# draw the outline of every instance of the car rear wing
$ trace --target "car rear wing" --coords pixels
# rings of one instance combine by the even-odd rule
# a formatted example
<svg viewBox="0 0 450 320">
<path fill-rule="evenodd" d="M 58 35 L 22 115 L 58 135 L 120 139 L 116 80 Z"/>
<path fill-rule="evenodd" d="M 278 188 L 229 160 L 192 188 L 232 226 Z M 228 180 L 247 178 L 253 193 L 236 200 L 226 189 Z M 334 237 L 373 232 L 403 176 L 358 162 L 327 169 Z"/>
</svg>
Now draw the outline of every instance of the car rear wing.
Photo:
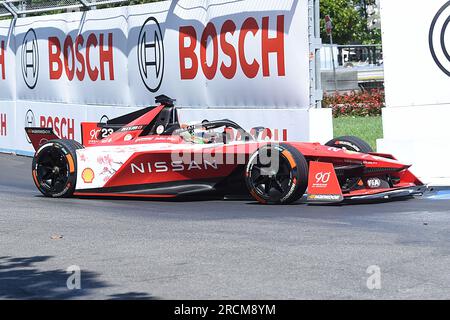
<svg viewBox="0 0 450 320">
<path fill-rule="evenodd" d="M 85 147 L 93 145 L 123 127 L 123 125 L 109 125 L 104 123 L 88 122 L 81 122 L 82 139 L 82 143 Z M 40 146 L 51 140 L 60 139 L 56 134 L 52 128 L 26 127 L 25 129 L 26 133 L 30 140 L 36 152 Z"/>
<path fill-rule="evenodd" d="M 36 152 L 38 150 L 40 146 L 51 140 L 59 139 L 59 138 L 54 132 L 52 128 L 27 127 L 25 129 L 26 133 L 30 140 Z"/>
</svg>

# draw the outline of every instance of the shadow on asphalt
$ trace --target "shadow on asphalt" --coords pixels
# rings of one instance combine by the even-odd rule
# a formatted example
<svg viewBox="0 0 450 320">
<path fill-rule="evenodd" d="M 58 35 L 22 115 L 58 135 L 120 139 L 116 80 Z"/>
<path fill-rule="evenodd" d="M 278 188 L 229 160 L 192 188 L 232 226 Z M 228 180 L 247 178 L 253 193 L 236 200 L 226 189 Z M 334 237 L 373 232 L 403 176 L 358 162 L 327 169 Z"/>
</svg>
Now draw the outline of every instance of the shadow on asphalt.
<svg viewBox="0 0 450 320">
<path fill-rule="evenodd" d="M 108 300 L 147 300 L 151 299 L 153 300 L 156 298 L 148 296 L 146 293 L 138 292 L 128 292 L 130 293 L 119 294 L 115 294 L 108 296 L 111 298 Z"/>
<path fill-rule="evenodd" d="M 54 257 L 51 256 L 18 257 L 4 256 L 0 258 L 0 299 L 54 299 L 58 300 L 63 299 L 81 299 L 86 298 L 96 290 L 111 286 L 99 279 L 100 274 L 91 271 L 81 270 L 81 289 L 77 290 L 69 290 L 66 285 L 67 280 L 71 274 L 63 270 L 41 270 L 35 266 L 36 264 L 47 261 Z M 113 294 L 106 297 L 106 299 L 117 300 L 125 300 L 129 299 L 138 300 L 143 300 L 156 299 L 145 292 L 129 292 L 127 293 Z"/>
</svg>

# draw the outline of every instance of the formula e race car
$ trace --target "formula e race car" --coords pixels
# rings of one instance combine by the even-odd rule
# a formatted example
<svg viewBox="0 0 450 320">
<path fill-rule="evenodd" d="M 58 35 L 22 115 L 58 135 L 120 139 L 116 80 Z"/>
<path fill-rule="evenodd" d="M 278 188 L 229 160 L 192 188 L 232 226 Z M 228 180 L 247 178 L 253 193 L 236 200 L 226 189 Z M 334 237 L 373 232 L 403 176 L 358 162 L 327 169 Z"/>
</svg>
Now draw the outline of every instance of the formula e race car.
<svg viewBox="0 0 450 320">
<path fill-rule="evenodd" d="M 264 204 L 288 204 L 302 198 L 311 203 L 331 203 L 347 201 L 385 200 L 422 194 L 425 188 L 419 179 L 408 170 L 410 166 L 399 162 L 391 155 L 374 153 L 367 143 L 355 137 L 343 137 L 331 140 L 327 144 L 294 142 L 272 142 L 262 139 L 266 128 L 258 127 L 248 132 L 234 122 L 226 119 L 180 125 L 174 101 L 166 96 L 158 96 L 155 105 L 102 123 L 82 123 L 82 144 L 73 140 L 58 139 L 51 128 L 25 128 L 36 151 L 32 166 L 32 176 L 35 184 L 42 194 L 48 197 L 130 197 L 159 198 L 252 198 Z"/>
</svg>

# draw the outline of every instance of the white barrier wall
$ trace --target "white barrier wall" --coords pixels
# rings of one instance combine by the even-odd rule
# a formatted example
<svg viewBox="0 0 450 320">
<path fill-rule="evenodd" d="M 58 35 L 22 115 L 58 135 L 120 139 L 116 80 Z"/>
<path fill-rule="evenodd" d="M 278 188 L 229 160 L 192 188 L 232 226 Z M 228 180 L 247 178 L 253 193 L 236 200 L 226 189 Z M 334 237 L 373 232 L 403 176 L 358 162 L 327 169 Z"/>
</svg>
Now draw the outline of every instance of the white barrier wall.
<svg viewBox="0 0 450 320">
<path fill-rule="evenodd" d="M 156 96 L 164 94 L 177 99 L 177 105 L 183 107 L 184 118 L 191 119 L 195 116 L 203 119 L 206 108 L 210 119 L 222 117 L 222 110 L 228 110 L 228 117 L 246 126 L 254 123 L 278 130 L 289 130 L 289 139 L 325 141 L 332 136 L 331 110 L 310 108 L 310 44 L 308 24 L 308 0 L 243 0 L 238 2 L 225 0 L 182 0 L 158 2 L 144 5 L 38 17 L 18 18 L 14 26 L 11 21 L 0 21 L 0 44 L 5 43 L 5 50 L 0 51 L 0 112 L 12 126 L 3 139 L 0 134 L 0 149 L 10 149 L 30 153 L 32 149 L 24 134 L 24 126 L 52 126 L 61 137 L 80 138 L 80 121 L 98 121 L 131 111 L 135 108 L 152 105 Z M 311 121 L 321 121 L 316 131 L 310 127 Z M 6 79 L 1 78 L 2 66 L 6 67 Z"/>
<path fill-rule="evenodd" d="M 16 120 L 15 117 L 15 96 L 16 92 L 15 83 L 15 39 L 13 35 L 13 21 L 0 21 L 0 149 L 14 149 L 15 139 Z"/>
<path fill-rule="evenodd" d="M 13 35 L 14 25 L 12 21 L 0 21 L 0 100 L 9 101 L 14 101 L 16 98 L 16 90 L 15 83 L 16 85 L 15 71 L 16 73 L 15 64 L 15 49 L 16 45 L 15 38 Z"/>
<path fill-rule="evenodd" d="M 378 148 L 380 152 L 394 153 L 399 159 L 413 164 L 412 170 L 427 183 L 450 185 L 450 131 L 448 127 L 448 119 L 450 119 L 450 56 L 447 48 L 450 48 L 450 29 L 448 25 L 450 14 L 450 0 L 429 0 L 425 2 L 418 0 L 382 0 L 381 5 L 386 96 L 387 107 L 383 112 L 384 139 L 378 141 Z M 403 27 L 398 27 L 402 20 L 404 22 Z"/>
</svg>

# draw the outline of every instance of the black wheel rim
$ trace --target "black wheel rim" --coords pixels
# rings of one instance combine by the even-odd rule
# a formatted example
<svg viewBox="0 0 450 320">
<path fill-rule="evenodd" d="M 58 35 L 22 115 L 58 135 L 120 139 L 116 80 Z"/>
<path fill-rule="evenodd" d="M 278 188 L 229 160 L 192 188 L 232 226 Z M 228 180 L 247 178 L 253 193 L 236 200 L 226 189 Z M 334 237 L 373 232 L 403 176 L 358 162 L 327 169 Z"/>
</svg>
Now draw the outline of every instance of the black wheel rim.
<svg viewBox="0 0 450 320">
<path fill-rule="evenodd" d="M 58 148 L 54 147 L 50 147 L 43 150 L 39 156 L 37 160 L 36 173 L 38 181 L 41 187 L 47 192 L 54 194 L 56 194 L 63 191 L 66 186 L 68 182 L 69 176 L 69 172 L 68 165 L 66 157 L 63 152 Z"/>
<path fill-rule="evenodd" d="M 258 155 L 255 160 L 255 161 L 251 167 L 249 175 L 252 186 L 256 193 L 268 201 L 277 202 L 279 201 L 289 192 L 293 176 L 292 169 L 287 159 L 280 154 L 278 170 L 275 172 L 269 172 L 270 164 L 262 164 Z"/>
</svg>

